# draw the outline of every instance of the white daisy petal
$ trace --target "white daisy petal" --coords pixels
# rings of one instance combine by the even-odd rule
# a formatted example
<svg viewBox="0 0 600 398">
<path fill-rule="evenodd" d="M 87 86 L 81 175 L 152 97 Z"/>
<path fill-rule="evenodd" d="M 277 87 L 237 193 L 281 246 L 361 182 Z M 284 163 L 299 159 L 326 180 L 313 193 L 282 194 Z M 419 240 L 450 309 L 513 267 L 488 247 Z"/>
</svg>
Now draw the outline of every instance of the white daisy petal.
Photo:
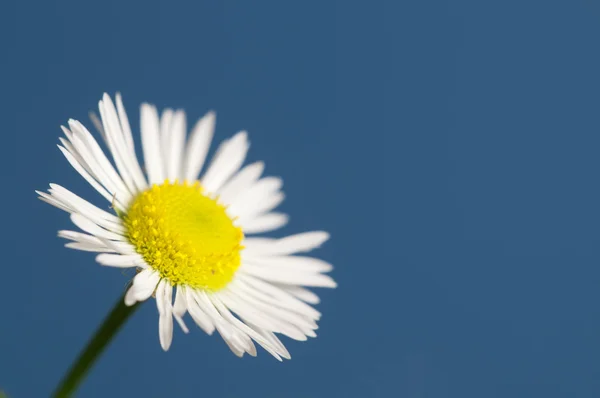
<svg viewBox="0 0 600 398">
<path fill-rule="evenodd" d="M 124 182 L 130 194 L 135 195 L 138 191 L 133 175 L 133 170 L 135 166 L 132 161 L 129 151 L 125 142 L 115 107 L 110 97 L 106 94 L 104 94 L 103 100 L 99 102 L 99 109 L 109 148 L 120 175 Z"/>
<path fill-rule="evenodd" d="M 116 97 L 116 102 L 118 115 L 124 136 L 125 141 L 128 149 L 132 156 L 135 156 L 135 147 L 134 143 L 133 136 L 129 122 L 128 117 L 123 104 L 121 94 L 117 92 Z M 137 157 L 135 160 L 137 161 Z"/>
<path fill-rule="evenodd" d="M 210 336 L 214 332 L 215 328 L 214 324 L 211 319 L 197 302 L 195 298 L 192 294 L 192 288 L 186 288 L 185 291 L 187 308 L 192 318 L 199 327 L 203 330 Z"/>
<path fill-rule="evenodd" d="M 112 254 L 106 254 L 104 253 L 97 256 L 96 259 L 97 262 L 103 265 L 121 268 L 139 267 L 139 266 L 143 265 L 143 260 L 139 254 L 130 255 Z"/>
<path fill-rule="evenodd" d="M 186 301 L 185 286 L 178 286 L 176 292 L 176 296 L 175 301 L 173 307 L 173 316 L 176 320 L 180 326 L 184 333 L 189 333 L 189 331 L 183 320 L 183 317 L 186 312 L 186 308 L 187 306 Z"/>
<path fill-rule="evenodd" d="M 252 340 L 248 335 L 244 334 L 241 335 L 244 336 L 245 340 L 248 347 L 246 351 L 250 356 L 255 357 L 257 356 L 257 351 L 255 346 Z"/>
<path fill-rule="evenodd" d="M 88 183 L 106 199 L 109 201 L 114 200 L 117 196 L 112 195 L 93 178 L 75 158 L 71 152 L 60 146 L 58 147 L 71 165 Z M 123 204 L 118 200 L 118 205 L 120 210 L 123 211 L 125 208 Z"/>
<path fill-rule="evenodd" d="M 121 235 L 107 230 L 101 227 L 83 215 L 74 213 L 71 217 L 72 222 L 78 227 L 84 231 L 90 234 L 98 237 L 107 239 L 112 240 L 117 240 L 124 241 L 127 239 Z"/>
<path fill-rule="evenodd" d="M 125 205 L 131 200 L 131 194 L 125 185 L 122 178 L 118 174 L 96 141 L 91 134 L 80 122 L 70 119 L 68 123 L 72 133 L 70 140 L 80 157 L 91 171 L 96 179 L 118 200 Z"/>
<path fill-rule="evenodd" d="M 245 233 L 248 234 L 262 233 L 274 230 L 282 227 L 288 223 L 289 217 L 285 214 L 272 212 L 268 214 L 257 217 L 246 221 L 245 219 L 239 221 L 239 223 L 243 228 Z"/>
<path fill-rule="evenodd" d="M 277 352 L 285 359 L 292 359 L 288 351 L 274 333 L 264 329 L 260 328 L 253 324 L 244 320 L 247 325 L 267 341 L 267 343 L 274 347 Z"/>
<path fill-rule="evenodd" d="M 173 117 L 174 113 L 173 109 L 169 108 L 165 108 L 160 116 L 159 125 L 159 132 L 160 146 L 163 157 L 163 160 L 167 161 L 169 141 L 170 137 L 170 132 L 171 124 Z"/>
<path fill-rule="evenodd" d="M 228 292 L 234 295 L 247 304 L 250 305 L 257 310 L 261 310 L 262 316 L 267 316 L 279 322 L 285 322 L 295 326 L 302 330 L 316 330 L 318 327 L 315 321 L 309 317 L 303 315 L 278 305 L 272 302 L 265 302 L 253 294 L 249 294 L 245 291 L 232 285 Z"/>
<path fill-rule="evenodd" d="M 57 199 L 66 206 L 76 212 L 83 215 L 103 228 L 121 235 L 125 234 L 125 229 L 122 224 L 120 219 L 102 210 L 74 194 L 68 190 L 56 184 L 50 184 L 51 189 L 49 191 L 53 197 Z"/>
<path fill-rule="evenodd" d="M 221 202 L 226 204 L 231 205 L 236 197 L 250 188 L 260 177 L 264 169 L 264 162 L 256 162 L 246 166 L 241 170 L 217 191 L 217 193 Z"/>
<path fill-rule="evenodd" d="M 231 325 L 227 323 L 221 323 L 218 329 L 222 338 L 227 345 L 235 355 L 241 358 L 251 348 L 248 344 L 247 336 L 243 335 L 240 331 L 236 329 Z M 225 334 L 220 332 L 222 330 L 228 330 Z"/>
<path fill-rule="evenodd" d="M 181 285 L 177 287 L 176 293 L 176 297 L 173 306 L 173 312 L 174 316 L 183 317 L 187 310 L 185 286 Z"/>
<path fill-rule="evenodd" d="M 232 338 L 232 332 L 231 328 L 228 323 L 224 321 L 204 291 L 198 290 L 189 289 L 197 304 L 211 320 L 223 338 L 230 339 Z"/>
<path fill-rule="evenodd" d="M 157 287 L 160 280 L 160 276 L 157 272 L 150 269 L 145 269 L 139 273 L 133 278 L 133 282 L 125 296 L 125 304 L 129 306 L 133 305 L 137 302 L 144 301 L 150 297 Z"/>
<path fill-rule="evenodd" d="M 243 205 L 233 206 L 227 209 L 228 214 L 232 217 L 236 217 L 240 219 L 240 223 L 245 222 L 249 219 L 257 218 L 277 207 L 285 198 L 284 192 L 275 192 L 268 196 L 264 197 L 261 201 L 257 202 L 252 205 L 249 202 Z"/>
<path fill-rule="evenodd" d="M 159 338 L 161 346 L 164 351 L 168 351 L 172 342 L 173 332 L 173 327 L 172 306 L 171 302 L 172 296 L 172 287 L 166 279 L 160 281 L 156 290 L 156 300 L 159 313 Z"/>
<path fill-rule="evenodd" d="M 101 240 L 94 236 L 75 231 L 66 230 L 62 230 L 57 233 L 59 237 L 81 243 L 93 244 L 101 246 L 104 246 L 104 244 Z"/>
<path fill-rule="evenodd" d="M 321 246 L 324 242 L 328 240 L 330 236 L 327 232 L 321 231 L 312 231 L 289 236 L 278 240 L 277 245 L 277 251 L 282 254 L 290 254 L 306 252 L 313 250 Z"/>
<path fill-rule="evenodd" d="M 160 147 L 159 130 L 159 120 L 157 111 L 154 106 L 147 104 L 142 104 L 141 109 L 141 121 L 142 143 L 145 164 L 150 184 L 161 184 L 165 178 L 163 163 Z"/>
<path fill-rule="evenodd" d="M 240 272 L 258 277 L 264 280 L 276 283 L 317 287 L 327 287 L 334 288 L 338 286 L 331 277 L 321 274 L 305 272 L 281 270 L 273 268 L 257 267 L 250 264 L 245 264 L 238 270 Z"/>
<path fill-rule="evenodd" d="M 220 292 L 219 296 L 222 301 L 242 318 L 246 319 L 262 328 L 283 334 L 297 341 L 304 341 L 307 339 L 305 334 L 297 327 L 285 321 L 273 317 L 247 303 L 242 299 L 230 291 Z"/>
<path fill-rule="evenodd" d="M 244 262 L 251 264 L 256 267 L 261 267 L 267 269 L 271 269 L 275 271 L 281 270 L 301 272 L 309 272 L 320 273 L 329 272 L 333 269 L 332 265 L 320 259 L 302 256 L 266 256 L 258 257 L 244 256 L 245 260 Z"/>
<path fill-rule="evenodd" d="M 281 204 L 285 198 L 285 194 L 282 192 L 278 192 L 264 199 L 260 204 L 258 204 L 253 208 L 248 208 L 249 212 L 245 214 L 245 218 L 257 217 L 258 216 L 271 211 Z M 244 215 L 238 215 L 241 217 Z"/>
<path fill-rule="evenodd" d="M 174 113 L 173 109 L 165 108 L 162 112 L 160 118 L 159 129 L 159 133 L 160 147 L 163 161 L 163 165 L 165 169 L 165 178 L 168 174 L 168 166 L 170 151 L 170 140 L 171 136 L 170 132 Z"/>
<path fill-rule="evenodd" d="M 284 197 L 283 193 L 279 191 L 282 185 L 282 179 L 275 177 L 267 177 L 258 181 L 244 193 L 233 199 L 228 211 L 232 216 L 245 217 L 250 218 L 275 207 L 283 201 Z"/>
<path fill-rule="evenodd" d="M 124 255 L 132 255 L 137 254 L 136 250 L 129 242 L 121 241 L 115 241 L 104 238 L 98 238 L 107 248 L 111 248 L 113 250 L 117 253 Z M 145 262 L 139 266 L 145 269 L 146 265 Z"/>
<path fill-rule="evenodd" d="M 278 191 L 282 188 L 283 184 L 283 180 L 278 177 L 269 176 L 262 178 L 249 188 L 248 189 L 247 194 L 241 195 L 240 194 L 240 198 L 247 199 L 252 196 L 258 196 L 259 199 L 263 199 L 270 194 Z"/>
<path fill-rule="evenodd" d="M 169 136 L 169 143 L 165 150 L 169 152 L 165 158 L 166 164 L 167 178 L 172 182 L 175 180 L 180 178 L 182 174 L 182 161 L 185 140 L 186 124 L 185 113 L 182 111 L 178 111 L 173 115 L 173 119 L 170 127 Z"/>
<path fill-rule="evenodd" d="M 244 354 L 244 349 L 237 344 L 237 343 L 233 341 L 233 337 L 229 338 L 222 337 L 230 349 L 237 357 L 242 358 Z"/>
<path fill-rule="evenodd" d="M 39 195 L 39 199 L 66 212 L 71 213 L 73 212 L 73 209 L 71 209 L 60 202 L 54 198 L 52 196 L 40 191 L 34 191 Z"/>
<path fill-rule="evenodd" d="M 110 96 L 104 94 L 103 99 L 100 103 L 100 113 L 105 115 L 102 121 L 106 120 L 104 127 L 111 151 L 119 168 L 121 176 L 125 177 L 125 180 L 131 193 L 136 193 L 147 188 L 147 184 L 133 148 L 133 143 L 128 141 L 131 139 L 131 132 L 125 133 L 123 127 L 124 123 L 129 128 L 128 121 L 125 114 L 124 121 L 120 118 Z M 120 102 L 120 95 L 116 97 Z M 123 103 L 120 103 L 121 108 Z"/>
<path fill-rule="evenodd" d="M 245 238 L 245 253 L 272 255 L 283 255 L 307 252 L 320 247 L 323 243 L 329 239 L 329 233 L 322 231 L 312 231 L 289 236 L 281 239 L 259 238 Z"/>
<path fill-rule="evenodd" d="M 294 296 L 307 303 L 316 305 L 320 303 L 320 298 L 316 294 L 309 290 L 298 286 L 285 285 L 281 285 L 280 287 Z"/>
<path fill-rule="evenodd" d="M 104 247 L 106 246 L 101 246 L 90 244 L 75 242 L 65 243 L 65 247 L 82 251 L 101 253 L 114 253 L 114 250 L 110 248 Z"/>
<path fill-rule="evenodd" d="M 80 197 L 69 190 L 57 184 L 50 183 L 49 185 L 54 196 L 60 198 L 64 203 L 68 203 L 72 207 L 79 210 L 83 213 L 92 213 L 96 218 L 108 221 L 112 224 L 112 227 L 119 231 L 124 231 L 121 220 L 117 216 L 99 208 L 88 201 Z"/>
<path fill-rule="evenodd" d="M 207 171 L 202 179 L 202 184 L 207 191 L 214 193 L 240 168 L 246 156 L 249 145 L 246 132 L 242 131 L 230 139 L 223 142 L 217 151 Z"/>
<path fill-rule="evenodd" d="M 65 245 L 67 247 L 88 251 L 107 252 L 107 253 L 111 252 L 128 255 L 135 254 L 135 252 L 131 245 L 127 242 L 113 241 L 74 231 L 62 230 L 64 231 L 59 231 L 58 236 L 62 238 L 74 241 Z"/>
<path fill-rule="evenodd" d="M 219 298 L 225 305 L 242 318 L 247 319 L 263 328 L 279 333 L 284 333 L 283 330 L 285 326 L 280 325 L 277 321 L 263 315 L 260 311 L 248 305 L 237 296 L 232 294 L 229 290 L 226 290 L 218 292 Z"/>
<path fill-rule="evenodd" d="M 245 325 L 241 324 L 236 324 L 234 319 L 235 319 L 223 305 L 215 294 L 207 295 L 207 296 L 217 310 L 220 317 L 231 325 L 232 334 L 231 341 L 237 347 L 241 348 L 243 351 L 248 353 L 252 356 L 256 356 L 256 349 L 252 341 L 246 333 Z"/>
<path fill-rule="evenodd" d="M 212 319 L 220 335 L 229 347 L 236 355 L 241 357 L 245 352 L 254 353 L 255 349 L 253 345 L 242 330 L 237 328 L 224 318 L 215 307 L 214 304 L 205 292 L 196 290 L 192 293 L 196 300 L 205 310 Z"/>
<path fill-rule="evenodd" d="M 232 327 L 232 335 L 231 340 L 227 343 L 233 343 L 238 349 L 242 351 L 242 355 L 248 353 L 253 356 L 256 356 L 256 349 L 250 338 L 244 333 L 239 330 Z"/>
<path fill-rule="evenodd" d="M 215 112 L 208 112 L 205 116 L 198 121 L 191 133 L 185 156 L 185 163 L 183 173 L 183 179 L 190 181 L 197 180 L 207 155 L 214 132 L 216 117 Z"/>
<path fill-rule="evenodd" d="M 275 344 L 247 325 L 234 317 L 221 300 L 218 295 L 212 297 L 213 302 L 223 317 L 244 333 L 251 337 L 267 351 L 280 361 L 280 357 L 289 358 L 289 354 L 282 345 Z M 255 351 L 251 355 L 255 356 L 256 352 Z"/>
<path fill-rule="evenodd" d="M 272 284 L 251 276 L 245 275 L 240 275 L 230 285 L 266 303 L 293 311 L 305 316 L 311 319 L 316 320 L 320 319 L 321 315 L 319 311 L 308 305 L 293 295 L 285 288 L 276 286 Z"/>
<path fill-rule="evenodd" d="M 87 148 L 83 149 L 81 147 L 85 145 L 79 137 L 72 135 L 66 128 L 62 127 L 69 140 L 59 137 L 60 142 L 63 146 L 58 145 L 58 147 L 69 162 L 84 179 L 106 199 L 111 203 L 115 202 L 125 208 L 123 204 L 117 198 L 127 198 L 116 191 L 116 187 L 113 183 L 101 169 L 90 153 Z M 79 144 L 79 150 L 74 146 Z"/>
</svg>

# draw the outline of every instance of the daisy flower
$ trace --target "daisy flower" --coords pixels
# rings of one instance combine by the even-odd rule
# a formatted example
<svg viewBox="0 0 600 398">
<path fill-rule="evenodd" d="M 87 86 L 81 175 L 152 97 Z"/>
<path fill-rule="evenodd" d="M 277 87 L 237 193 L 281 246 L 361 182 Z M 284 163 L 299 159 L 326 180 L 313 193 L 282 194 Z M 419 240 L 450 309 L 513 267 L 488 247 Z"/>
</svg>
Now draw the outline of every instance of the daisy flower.
<svg viewBox="0 0 600 398">
<path fill-rule="evenodd" d="M 106 93 L 98 104 L 100 117 L 90 114 L 111 156 L 111 161 L 88 129 L 77 120 L 70 120 L 58 147 L 72 166 L 111 206 L 103 210 L 58 184 L 51 184 L 47 193 L 38 191 L 40 199 L 69 213 L 72 221 L 81 231 L 59 231 L 58 235 L 70 241 L 65 247 L 98 253 L 96 261 L 105 266 L 136 269 L 137 273 L 125 295 L 125 305 L 130 305 L 155 297 L 159 315 L 159 341 L 163 350 L 169 350 L 173 334 L 173 318 L 187 334 L 184 316 L 187 312 L 196 324 L 209 335 L 216 330 L 236 356 L 256 355 L 255 342 L 279 360 L 291 357 L 275 333 L 302 341 L 314 336 L 320 313 L 309 304 L 318 304 L 320 298 L 305 287 L 336 287 L 334 280 L 325 274 L 333 268 L 330 264 L 317 258 L 299 255 L 317 248 L 329 238 L 328 233 L 321 231 L 306 232 L 278 239 L 249 236 L 279 229 L 288 222 L 288 216 L 273 211 L 283 200 L 282 179 L 274 177 L 261 177 L 264 167 L 262 161 L 243 166 L 249 146 L 246 132 L 240 132 L 221 143 L 205 172 L 199 177 L 209 149 L 215 125 L 215 114 L 210 112 L 200 119 L 186 138 L 186 117 L 182 110 L 165 109 L 160 116 L 153 105 L 141 104 L 141 138 L 145 168 L 138 161 L 132 131 L 120 95 L 116 94 L 116 105 Z"/>
</svg>

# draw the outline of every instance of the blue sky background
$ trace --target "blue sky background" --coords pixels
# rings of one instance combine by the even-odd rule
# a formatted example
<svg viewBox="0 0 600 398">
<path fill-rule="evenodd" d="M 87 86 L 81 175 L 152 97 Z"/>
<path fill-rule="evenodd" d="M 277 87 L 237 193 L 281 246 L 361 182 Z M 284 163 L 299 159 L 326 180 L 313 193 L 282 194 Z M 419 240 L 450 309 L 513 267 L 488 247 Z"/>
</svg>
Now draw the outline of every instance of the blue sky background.
<svg viewBox="0 0 600 398">
<path fill-rule="evenodd" d="M 80 391 L 80 397 L 417 397 L 597 397 L 600 393 L 600 186 L 600 52 L 600 5 L 592 0 L 483 2 L 479 1 L 366 2 L 350 1 L 200 1 L 88 2 L 74 1 L 6 2 L 0 11 L 1 78 L 0 112 L 3 124 L 1 254 L 0 386 L 13 398 L 47 396 L 124 288 L 128 278 L 117 270 L 100 268 L 91 254 L 64 249 L 55 231 L 72 227 L 66 214 L 37 200 L 34 191 L 54 181 L 105 205 L 58 152 L 59 125 L 74 117 L 87 123 L 87 112 L 95 108 L 103 92 L 121 91 L 135 128 L 138 124 L 138 105 L 143 101 L 186 109 L 191 120 L 214 108 L 218 113 L 217 141 L 247 128 L 252 144 L 249 160 L 266 160 L 268 174 L 284 176 L 287 198 L 282 208 L 293 217 L 281 235 L 313 229 L 329 229 L 333 239 L 316 254 L 334 263 L 339 289 L 319 292 L 322 297 L 319 337 L 304 344 L 285 340 L 294 359 L 280 364 L 262 350 L 257 358 L 237 359 L 219 338 L 194 330 L 186 337 L 177 329 L 171 351 L 163 353 L 158 343 L 156 307 L 148 302 L 130 321 L 95 367 Z"/>
</svg>

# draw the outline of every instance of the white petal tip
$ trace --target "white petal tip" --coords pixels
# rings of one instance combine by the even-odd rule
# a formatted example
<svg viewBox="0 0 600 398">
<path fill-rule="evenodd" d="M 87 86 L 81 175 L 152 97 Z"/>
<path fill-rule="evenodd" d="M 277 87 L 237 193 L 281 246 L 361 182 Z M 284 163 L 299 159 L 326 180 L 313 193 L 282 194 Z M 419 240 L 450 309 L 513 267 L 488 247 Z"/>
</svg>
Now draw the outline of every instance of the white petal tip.
<svg viewBox="0 0 600 398">
<path fill-rule="evenodd" d="M 128 306 L 133 306 L 136 302 L 136 300 L 135 299 L 127 298 L 127 296 L 124 300 L 125 305 Z"/>
<path fill-rule="evenodd" d="M 237 133 L 233 138 L 234 139 L 246 141 L 246 145 L 247 143 L 248 134 L 247 131 L 241 131 Z"/>
<path fill-rule="evenodd" d="M 338 285 L 332 278 L 331 280 L 322 286 L 322 287 L 333 288 L 337 288 L 338 286 Z"/>
<path fill-rule="evenodd" d="M 180 316 L 174 316 L 175 319 L 184 333 L 187 334 L 189 333 L 189 330 L 185 324 L 183 320 Z"/>
<path fill-rule="evenodd" d="M 331 235 L 328 232 L 324 231 L 318 231 L 318 232 L 322 241 L 321 245 L 322 244 L 326 242 L 330 239 Z"/>
</svg>

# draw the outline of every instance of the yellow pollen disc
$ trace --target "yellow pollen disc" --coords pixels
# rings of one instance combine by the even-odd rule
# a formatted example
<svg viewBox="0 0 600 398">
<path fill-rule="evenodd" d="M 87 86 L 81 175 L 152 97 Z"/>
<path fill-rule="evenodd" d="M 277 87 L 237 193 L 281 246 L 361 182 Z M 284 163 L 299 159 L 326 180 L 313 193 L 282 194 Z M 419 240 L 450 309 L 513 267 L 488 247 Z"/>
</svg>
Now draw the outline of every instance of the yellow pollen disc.
<svg viewBox="0 0 600 398">
<path fill-rule="evenodd" d="M 225 208 L 215 200 L 205 196 L 199 183 L 189 185 L 186 181 L 182 184 L 165 181 L 162 185 L 155 185 L 138 195 L 123 218 L 129 240 L 143 257 L 146 263 L 174 285 L 182 284 L 214 291 L 222 288 L 229 283 L 240 265 L 243 234 L 241 228 L 234 226 L 232 219 L 225 213 Z"/>
</svg>

